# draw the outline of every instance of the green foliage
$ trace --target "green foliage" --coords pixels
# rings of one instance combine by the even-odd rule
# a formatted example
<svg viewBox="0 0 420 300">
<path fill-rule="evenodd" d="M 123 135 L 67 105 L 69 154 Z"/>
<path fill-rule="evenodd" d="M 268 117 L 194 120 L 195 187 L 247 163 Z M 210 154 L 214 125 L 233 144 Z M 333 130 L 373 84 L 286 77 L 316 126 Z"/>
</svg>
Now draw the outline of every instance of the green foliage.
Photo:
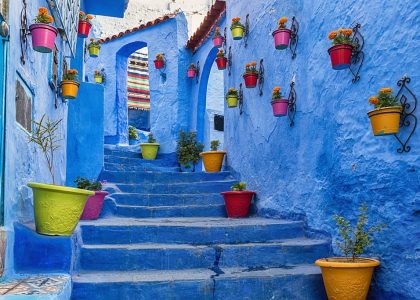
<svg viewBox="0 0 420 300">
<path fill-rule="evenodd" d="M 156 140 L 151 132 L 150 132 L 148 136 L 148 143 L 156 143 Z"/>
<path fill-rule="evenodd" d="M 88 179 L 78 176 L 76 180 L 73 182 L 77 184 L 77 188 L 82 189 L 93 191 L 98 191 L 102 190 L 102 183 L 99 181 L 91 181 Z"/>
<path fill-rule="evenodd" d="M 211 151 L 217 151 L 219 146 L 220 146 L 220 144 L 219 140 L 212 140 L 211 142 L 210 149 L 211 147 Z"/>
<path fill-rule="evenodd" d="M 178 162 L 186 168 L 190 168 L 190 163 L 196 164 L 200 158 L 199 153 L 203 151 L 204 145 L 197 142 L 196 132 L 185 132 L 181 130 L 179 134 L 179 138 L 177 142 L 177 148 L 176 152 L 177 154 Z"/>
<path fill-rule="evenodd" d="M 58 133 L 59 125 L 62 121 L 61 119 L 56 121 L 51 121 L 48 117 L 45 119 L 46 115 L 44 114 L 39 121 L 32 121 L 34 125 L 34 129 L 31 136 L 29 138 L 29 142 L 32 142 L 40 147 L 46 159 L 48 166 L 48 168 L 52 178 L 53 184 L 55 184 L 54 167 L 54 153 L 60 146 L 60 141 L 62 141 Z"/>
<path fill-rule="evenodd" d="M 338 247 L 341 251 L 346 257 L 352 256 L 352 260 L 355 261 L 355 259 L 361 256 L 364 252 L 372 243 L 374 239 L 372 235 L 376 232 L 380 232 L 383 228 L 387 227 L 383 224 L 367 227 L 368 220 L 367 211 L 368 213 L 368 208 L 366 204 L 363 204 L 359 209 L 358 221 L 352 229 L 350 221 L 341 216 L 334 215 L 334 219 L 338 227 L 338 231 L 342 241 L 337 241 L 336 243 Z"/>
<path fill-rule="evenodd" d="M 229 89 L 226 96 L 228 97 L 229 96 L 234 96 L 238 97 L 238 90 L 234 88 L 229 88 Z"/>
<path fill-rule="evenodd" d="M 246 183 L 244 182 L 239 182 L 239 183 L 232 185 L 231 189 L 233 190 L 231 191 L 241 191 L 246 190 Z"/>
<path fill-rule="evenodd" d="M 138 135 L 136 128 L 132 126 L 130 126 L 129 125 L 128 130 L 129 139 L 134 139 L 138 140 L 139 136 Z"/>
</svg>

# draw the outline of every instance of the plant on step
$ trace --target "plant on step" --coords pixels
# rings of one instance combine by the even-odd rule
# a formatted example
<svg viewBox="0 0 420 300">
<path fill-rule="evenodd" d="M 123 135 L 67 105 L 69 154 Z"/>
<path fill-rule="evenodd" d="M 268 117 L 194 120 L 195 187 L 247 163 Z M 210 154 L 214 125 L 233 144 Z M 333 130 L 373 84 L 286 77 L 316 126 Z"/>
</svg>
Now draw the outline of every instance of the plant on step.
<svg viewBox="0 0 420 300">
<path fill-rule="evenodd" d="M 227 213 L 228 217 L 233 218 L 243 218 L 248 216 L 252 200 L 256 192 L 246 190 L 246 182 L 240 182 L 231 186 L 231 191 L 222 192 L 221 194 L 224 198 Z"/>
<path fill-rule="evenodd" d="M 29 27 L 32 37 L 32 45 L 34 50 L 38 52 L 45 53 L 51 53 L 55 46 L 55 40 L 58 32 L 56 28 L 50 24 L 54 22 L 54 18 L 49 14 L 47 7 L 42 7 L 38 9 L 38 13 L 34 20 L 34 24 Z"/>
<path fill-rule="evenodd" d="M 177 143 L 177 147 L 176 151 L 178 160 L 182 167 L 188 170 L 190 169 L 194 169 L 194 165 L 199 161 L 200 157 L 200 152 L 202 152 L 204 145 L 198 142 L 196 132 L 186 132 L 181 129 Z"/>
<path fill-rule="evenodd" d="M 153 133 L 150 132 L 148 136 L 148 143 L 156 143 L 156 139 L 154 138 Z"/>
<path fill-rule="evenodd" d="M 133 139 L 138 140 L 139 136 L 138 135 L 137 129 L 134 127 L 130 125 L 128 128 L 128 131 L 129 139 Z"/>
<path fill-rule="evenodd" d="M 333 46 L 327 50 L 330 55 L 331 61 L 333 69 L 338 70 L 345 69 L 349 67 L 351 63 L 352 52 L 355 45 L 352 38 L 353 30 L 349 28 L 345 29 L 341 28 L 336 31 L 329 32 L 328 38 L 332 41 Z"/>
<path fill-rule="evenodd" d="M 107 180 L 99 181 L 92 180 L 78 176 L 74 182 L 77 186 L 77 188 L 85 190 L 93 191 L 96 193 L 89 197 L 84 208 L 81 218 L 83 220 L 94 220 L 98 218 L 102 210 L 104 199 L 108 194 L 108 192 L 102 191 L 103 185 L 107 183 Z"/>
<path fill-rule="evenodd" d="M 80 83 L 79 82 L 78 71 L 75 69 L 69 69 L 63 74 L 61 84 L 62 93 L 62 97 L 66 99 L 75 99 L 77 96 Z"/>
<path fill-rule="evenodd" d="M 374 105 L 374 110 L 367 112 L 370 119 L 373 132 L 375 136 L 379 135 L 383 135 L 396 134 L 399 130 L 402 107 L 399 102 L 398 98 L 393 95 L 392 88 L 381 88 L 377 96 L 373 96 L 369 98 L 370 104 Z"/>
<path fill-rule="evenodd" d="M 220 172 L 222 168 L 224 157 L 226 153 L 225 151 L 218 151 L 218 146 L 219 148 L 220 144 L 219 140 L 212 140 L 210 144 L 210 151 L 200 153 L 201 158 L 202 156 L 204 166 L 206 172 Z"/>
<path fill-rule="evenodd" d="M 94 191 L 98 191 L 102 190 L 103 186 L 101 186 L 107 182 L 103 181 L 99 181 L 89 180 L 89 179 L 78 176 L 76 180 L 74 182 L 77 186 L 77 188 L 82 189 Z"/>
<path fill-rule="evenodd" d="M 231 186 L 231 190 L 234 191 L 242 191 L 246 190 L 246 182 L 241 182 L 237 183 Z"/>
<path fill-rule="evenodd" d="M 287 115 L 288 109 L 288 99 L 284 99 L 282 94 L 281 91 L 281 86 L 277 86 L 273 88 L 272 95 L 271 103 L 274 116 L 278 117 Z"/>
<path fill-rule="evenodd" d="M 148 140 L 147 143 L 142 143 L 140 144 L 142 157 L 146 160 L 155 160 L 157 156 L 160 145 L 156 140 L 152 132 L 150 132 L 148 136 Z"/>
<path fill-rule="evenodd" d="M 212 140 L 211 142 L 210 149 L 211 147 L 211 151 L 217 151 L 219 146 L 220 146 L 220 144 L 219 140 Z"/>
</svg>

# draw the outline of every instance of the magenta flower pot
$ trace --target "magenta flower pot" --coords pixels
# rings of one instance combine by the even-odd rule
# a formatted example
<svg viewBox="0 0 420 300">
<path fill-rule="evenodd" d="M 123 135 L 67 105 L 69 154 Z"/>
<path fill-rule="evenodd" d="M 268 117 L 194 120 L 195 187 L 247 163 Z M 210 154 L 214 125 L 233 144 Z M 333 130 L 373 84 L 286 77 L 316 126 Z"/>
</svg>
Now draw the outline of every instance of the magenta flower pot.
<svg viewBox="0 0 420 300">
<path fill-rule="evenodd" d="M 187 74 L 188 78 L 194 78 L 196 75 L 196 70 L 194 69 L 188 69 Z"/>
<path fill-rule="evenodd" d="M 221 36 L 217 36 L 219 37 L 214 37 L 213 40 L 214 47 L 218 48 L 222 47 L 223 43 L 223 37 Z"/>
<path fill-rule="evenodd" d="M 278 117 L 287 115 L 288 107 L 288 99 L 275 99 L 270 103 L 272 104 L 273 114 L 274 116 Z"/>
<path fill-rule="evenodd" d="M 54 27 L 50 25 L 46 24 L 39 23 L 37 24 L 33 24 L 29 27 L 30 33 L 31 31 L 33 49 L 38 52 L 45 53 L 51 53 L 55 46 L 55 41 L 57 34 L 58 30 Z"/>
<path fill-rule="evenodd" d="M 95 191 L 94 195 L 89 197 L 84 208 L 81 218 L 81 220 L 97 220 L 102 210 L 104 199 L 108 194 L 108 192 L 102 191 Z"/>
<path fill-rule="evenodd" d="M 287 29 L 279 29 L 275 31 L 272 34 L 274 38 L 275 48 L 279 50 L 283 50 L 287 48 L 289 45 L 291 33 L 291 30 Z"/>
</svg>

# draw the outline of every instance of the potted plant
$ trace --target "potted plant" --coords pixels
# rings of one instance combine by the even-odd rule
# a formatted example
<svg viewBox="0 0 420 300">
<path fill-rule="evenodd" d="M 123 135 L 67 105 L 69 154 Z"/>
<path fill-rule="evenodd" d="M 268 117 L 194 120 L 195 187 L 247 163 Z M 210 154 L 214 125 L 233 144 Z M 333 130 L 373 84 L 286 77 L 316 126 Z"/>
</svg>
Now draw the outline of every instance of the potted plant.
<svg viewBox="0 0 420 300">
<path fill-rule="evenodd" d="M 200 152 L 203 152 L 204 145 L 198 142 L 197 139 L 196 132 L 185 132 L 181 129 L 177 143 L 177 147 L 176 152 L 178 161 L 180 165 L 182 172 L 195 172 L 195 166 L 200 158 Z"/>
<path fill-rule="evenodd" d="M 375 109 L 368 112 L 368 115 L 370 119 L 373 132 L 374 136 L 394 134 L 398 133 L 400 125 L 400 119 L 402 107 L 399 103 L 398 99 L 394 96 L 391 88 L 381 88 L 377 96 L 373 96 L 369 98 L 369 102 L 374 105 Z"/>
<path fill-rule="evenodd" d="M 91 21 L 93 18 L 93 16 L 89 14 L 86 14 L 82 11 L 80 11 L 79 14 L 78 34 L 79 37 L 84 38 L 88 37 L 89 35 L 90 30 L 92 26 Z"/>
<path fill-rule="evenodd" d="M 366 299 L 370 284 L 372 274 L 375 267 L 379 266 L 380 262 L 375 259 L 361 257 L 366 248 L 370 246 L 373 241 L 373 233 L 381 231 L 384 225 L 367 226 L 368 220 L 366 203 L 359 208 L 358 221 L 352 229 L 350 222 L 341 216 L 335 215 L 334 218 L 338 227 L 338 231 L 342 241 L 338 241 L 337 246 L 346 257 L 335 257 L 319 259 L 314 263 L 321 267 L 322 275 L 328 299 L 343 299 L 362 300 Z"/>
<path fill-rule="evenodd" d="M 98 57 L 100 52 L 101 46 L 99 42 L 100 41 L 95 41 L 94 37 L 93 39 L 92 37 L 88 46 L 89 56 L 94 58 Z"/>
<path fill-rule="evenodd" d="M 231 30 L 232 36 L 234 40 L 239 40 L 243 38 L 245 29 L 244 25 L 240 23 L 241 18 L 239 17 L 234 17 L 236 18 L 232 18 Z"/>
<path fill-rule="evenodd" d="M 227 65 L 227 58 L 226 58 L 223 50 L 221 49 L 220 49 L 217 54 L 216 63 L 219 70 L 225 70 Z"/>
<path fill-rule="evenodd" d="M 272 95 L 272 99 L 271 103 L 274 116 L 278 117 L 287 115 L 288 109 L 288 99 L 283 98 L 281 91 L 281 87 L 277 86 L 273 88 Z"/>
<path fill-rule="evenodd" d="M 67 70 L 67 72 L 63 74 L 61 84 L 62 93 L 62 97 L 66 99 L 73 99 L 77 98 L 78 90 L 78 89 L 80 85 L 79 80 L 78 73 L 76 69 L 69 69 L 71 70 Z"/>
<path fill-rule="evenodd" d="M 278 22 L 278 29 L 273 32 L 272 35 L 274 38 L 275 48 L 279 50 L 284 50 L 285 48 L 286 50 L 289 45 L 291 34 L 291 30 L 286 28 L 286 24 L 289 18 L 285 17 L 281 17 Z"/>
<path fill-rule="evenodd" d="M 61 137 L 58 131 L 61 120 L 55 121 L 51 121 L 43 115 L 39 122 L 34 121 L 34 130 L 32 134 L 29 138 L 29 141 L 37 145 L 42 151 L 46 160 L 49 172 L 51 176 L 53 184 L 47 184 L 31 182 L 27 185 L 33 189 L 33 200 L 36 231 L 41 234 L 50 235 L 71 236 L 79 220 L 88 197 L 94 194 L 94 192 L 68 187 L 55 185 L 54 160 L 55 151 L 60 148 Z"/>
<path fill-rule="evenodd" d="M 210 147 L 210 151 L 200 153 L 201 158 L 202 156 L 204 166 L 207 173 L 208 172 L 220 172 L 222 167 L 223 160 L 226 153 L 225 151 L 218 151 L 218 146 L 219 148 L 220 142 L 217 140 L 212 140 L 211 143 Z"/>
<path fill-rule="evenodd" d="M 32 38 L 32 45 L 34 50 L 38 52 L 45 53 L 51 53 L 55 46 L 55 41 L 57 34 L 58 30 L 53 26 L 49 25 L 55 21 L 52 16 L 48 14 L 48 9 L 44 7 L 40 7 L 38 13 L 35 19 L 35 24 L 32 24 L 29 28 Z"/>
<path fill-rule="evenodd" d="M 104 199 L 108 194 L 108 192 L 102 190 L 102 184 L 106 184 L 106 181 L 95 181 L 84 178 L 79 177 L 74 181 L 77 186 L 77 188 L 94 192 L 94 194 L 88 198 L 82 214 L 80 219 L 85 220 L 94 220 L 98 219 L 100 214 L 102 210 Z"/>
<path fill-rule="evenodd" d="M 187 73 L 188 78 L 194 78 L 196 75 L 197 70 L 195 64 L 193 63 L 192 62 L 188 68 Z"/>
<path fill-rule="evenodd" d="M 160 69 L 164 68 L 165 64 L 165 60 L 164 55 L 163 53 L 160 53 L 156 54 L 156 59 L 154 61 L 155 67 L 156 69 Z"/>
<path fill-rule="evenodd" d="M 157 156 L 158 151 L 160 144 L 156 142 L 156 140 L 151 132 L 150 132 L 148 136 L 148 140 L 147 143 L 142 143 L 140 144 L 141 148 L 141 152 L 143 159 L 148 160 L 155 160 Z"/>
<path fill-rule="evenodd" d="M 99 84 L 103 83 L 105 75 L 104 77 L 104 74 L 99 70 L 95 70 L 94 75 L 95 82 Z"/>
<path fill-rule="evenodd" d="M 226 95 L 226 100 L 229 108 L 237 107 L 238 101 L 238 90 L 234 88 L 229 88 L 229 89 Z"/>
<path fill-rule="evenodd" d="M 349 67 L 351 63 L 352 52 L 353 48 L 353 43 L 351 37 L 353 30 L 351 29 L 345 29 L 341 28 L 336 31 L 330 32 L 328 36 L 329 39 L 332 40 L 333 46 L 327 50 L 331 58 L 332 68 L 336 70 L 340 70 L 345 69 Z"/>
<path fill-rule="evenodd" d="M 246 64 L 245 72 L 243 75 L 243 76 L 245 83 L 246 88 L 255 88 L 257 84 L 258 78 L 259 77 L 258 74 L 256 66 L 257 64 L 254 60 L 253 62 Z"/>
<path fill-rule="evenodd" d="M 233 218 L 243 218 L 248 216 L 251 202 L 256 192 L 246 190 L 246 182 L 241 182 L 236 184 L 231 187 L 231 191 L 223 192 L 221 194 L 224 198 L 227 213 L 228 217 Z"/>
<path fill-rule="evenodd" d="M 137 130 L 134 126 L 129 125 L 128 128 L 129 144 L 132 145 L 137 144 L 139 137 Z"/>
<path fill-rule="evenodd" d="M 213 43 L 214 47 L 218 48 L 222 47 L 224 39 L 221 34 L 220 31 L 220 27 L 216 27 L 213 39 Z"/>
</svg>

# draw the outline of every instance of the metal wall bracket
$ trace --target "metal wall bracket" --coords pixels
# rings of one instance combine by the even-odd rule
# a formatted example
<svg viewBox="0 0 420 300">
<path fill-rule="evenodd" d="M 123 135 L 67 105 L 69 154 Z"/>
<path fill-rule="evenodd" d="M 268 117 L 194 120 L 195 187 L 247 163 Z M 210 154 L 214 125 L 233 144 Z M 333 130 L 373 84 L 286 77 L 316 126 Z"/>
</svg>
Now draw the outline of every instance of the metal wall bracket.
<svg viewBox="0 0 420 300">
<path fill-rule="evenodd" d="M 294 87 L 295 85 L 295 80 L 293 75 L 293 78 L 290 84 L 290 90 L 288 98 L 288 116 L 290 123 L 290 127 L 293 127 L 294 125 L 294 121 L 296 113 L 296 92 Z"/>
<path fill-rule="evenodd" d="M 230 45 L 229 47 L 227 60 L 228 76 L 231 76 L 232 64 L 232 50 Z"/>
<path fill-rule="evenodd" d="M 408 127 L 409 131 L 408 137 L 407 135 L 405 139 L 395 134 L 396 139 L 401 145 L 401 147 L 397 149 L 398 153 L 408 152 L 412 149 L 408 144 L 416 129 L 417 125 L 417 118 L 415 114 L 417 106 L 417 98 L 415 94 L 406 86 L 411 80 L 406 74 L 396 83 L 400 88 L 398 93 L 396 97 L 401 104 L 402 108 L 400 123 L 400 128 Z"/>
<path fill-rule="evenodd" d="M 200 73 L 200 63 L 201 62 L 197 61 L 196 70 L 196 82 L 198 85 Z"/>
<path fill-rule="evenodd" d="M 249 33 L 250 29 L 249 14 L 247 14 L 246 17 L 245 23 L 244 36 L 243 38 L 245 43 L 244 47 L 246 48 L 248 45 L 248 41 Z"/>
<path fill-rule="evenodd" d="M 241 82 L 239 86 L 238 97 L 238 106 L 240 113 L 241 116 L 243 112 L 243 105 L 244 101 L 243 92 L 243 86 Z"/>
<path fill-rule="evenodd" d="M 299 28 L 299 24 L 297 21 L 295 16 L 292 17 L 291 33 L 291 37 L 290 41 L 289 48 L 292 54 L 292 59 L 295 59 L 297 54 L 296 53 L 297 46 L 299 38 L 298 36 Z"/>
<path fill-rule="evenodd" d="M 261 59 L 260 62 L 258 74 L 258 81 L 259 95 L 261 96 L 263 95 L 264 77 L 264 70 L 263 59 Z"/>
<path fill-rule="evenodd" d="M 353 40 L 352 38 L 353 47 L 351 61 L 349 68 L 349 69 L 353 76 L 352 82 L 355 83 L 360 79 L 360 75 L 359 74 L 363 64 L 365 55 L 363 51 L 364 43 L 364 38 L 360 32 L 361 25 L 358 22 L 355 27 L 353 29 Z"/>
<path fill-rule="evenodd" d="M 28 38 L 27 38 L 30 33 L 28 26 L 27 14 L 26 9 L 27 11 L 27 5 L 26 0 L 22 1 L 23 8 L 22 6 L 21 17 L 21 24 L 20 35 L 21 51 L 21 55 L 20 60 L 23 66 L 26 62 L 26 54 L 28 46 Z"/>
<path fill-rule="evenodd" d="M 224 29 L 223 42 L 222 46 L 224 50 L 225 54 L 227 51 L 227 28 L 225 27 Z"/>
</svg>

